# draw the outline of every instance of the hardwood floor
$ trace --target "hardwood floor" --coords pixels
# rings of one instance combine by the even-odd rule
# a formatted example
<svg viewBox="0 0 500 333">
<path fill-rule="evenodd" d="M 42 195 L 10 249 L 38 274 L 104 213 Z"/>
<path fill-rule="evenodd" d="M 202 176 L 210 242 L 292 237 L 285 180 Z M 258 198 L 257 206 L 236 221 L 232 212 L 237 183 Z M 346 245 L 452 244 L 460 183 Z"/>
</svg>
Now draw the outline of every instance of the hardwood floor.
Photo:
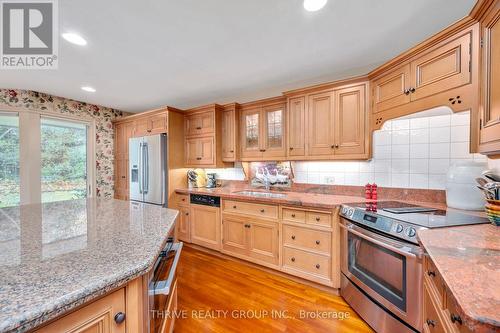
<svg viewBox="0 0 500 333">
<path fill-rule="evenodd" d="M 373 332 L 345 302 L 340 296 L 293 281 L 287 278 L 264 271 L 237 261 L 216 256 L 185 246 L 178 269 L 178 310 L 185 316 L 176 320 L 175 333 L 194 332 L 253 332 L 257 333 L 270 332 L 354 332 L 358 333 Z M 331 318 L 310 318 L 319 313 Z M 346 319 L 334 319 L 342 316 Z M 303 314 L 308 313 L 308 318 Z"/>
</svg>

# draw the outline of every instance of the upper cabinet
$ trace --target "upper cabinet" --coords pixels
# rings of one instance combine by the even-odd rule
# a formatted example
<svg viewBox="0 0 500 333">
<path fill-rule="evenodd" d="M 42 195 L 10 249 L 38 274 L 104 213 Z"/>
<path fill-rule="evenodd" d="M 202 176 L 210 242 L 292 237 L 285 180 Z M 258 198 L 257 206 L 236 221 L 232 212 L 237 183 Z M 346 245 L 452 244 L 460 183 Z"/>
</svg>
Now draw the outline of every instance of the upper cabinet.
<svg viewBox="0 0 500 333">
<path fill-rule="evenodd" d="M 242 106 L 240 117 L 240 146 L 241 160 L 245 161 L 272 160 L 278 160 L 286 158 L 285 143 L 285 119 L 286 105 L 284 97 L 278 99 L 266 100 Z"/>
<path fill-rule="evenodd" d="M 479 152 L 491 155 L 496 155 L 500 154 L 500 0 L 492 2 L 481 22 L 482 38 L 483 43 L 482 54 L 482 67 L 481 95 L 480 114 L 481 118 L 480 131 L 480 141 Z"/>
<path fill-rule="evenodd" d="M 222 160 L 225 162 L 236 162 L 239 158 L 239 139 L 238 135 L 239 123 L 239 110 L 240 106 L 236 103 L 232 103 L 224 106 L 224 110 L 222 116 Z"/>
<path fill-rule="evenodd" d="M 310 92 L 306 91 L 302 92 L 298 95 L 289 96 L 288 103 L 289 107 L 287 135 L 288 139 L 288 158 L 294 160 L 341 159 L 364 159 L 369 158 L 369 149 L 370 137 L 368 131 L 368 109 L 367 102 L 368 82 L 358 82 L 340 84 L 335 86 L 328 86 L 323 89 L 314 89 Z"/>
<path fill-rule="evenodd" d="M 150 115 L 139 118 L 135 120 L 135 127 L 134 136 L 142 136 L 158 134 L 165 133 L 167 132 L 167 125 L 168 121 L 167 119 L 168 115 L 165 111 L 165 113 L 155 114 Z"/>
<path fill-rule="evenodd" d="M 477 23 L 453 32 L 446 31 L 433 37 L 429 40 L 416 47 L 370 73 L 371 83 L 371 103 L 373 116 L 371 120 L 372 129 L 379 129 L 386 120 L 440 106 L 449 106 L 453 111 L 477 110 L 478 104 L 478 88 L 477 81 L 479 32 Z"/>
<path fill-rule="evenodd" d="M 216 103 L 211 105 L 200 107 L 186 111 L 184 118 L 185 148 L 185 167 L 201 167 L 210 168 L 221 167 L 225 166 L 222 156 L 223 136 L 222 125 L 223 127 L 224 108 Z"/>
</svg>

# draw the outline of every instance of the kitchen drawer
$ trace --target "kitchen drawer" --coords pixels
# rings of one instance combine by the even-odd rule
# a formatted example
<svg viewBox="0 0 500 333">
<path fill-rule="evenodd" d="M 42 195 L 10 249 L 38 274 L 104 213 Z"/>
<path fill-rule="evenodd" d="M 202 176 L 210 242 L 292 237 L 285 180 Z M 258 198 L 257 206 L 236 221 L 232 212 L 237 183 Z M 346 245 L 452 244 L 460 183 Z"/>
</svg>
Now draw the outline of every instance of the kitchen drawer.
<svg viewBox="0 0 500 333">
<path fill-rule="evenodd" d="M 188 194 L 176 194 L 175 199 L 175 204 L 178 206 L 185 206 L 190 204 L 190 199 Z"/>
<path fill-rule="evenodd" d="M 283 249 L 283 268 L 301 272 L 308 276 L 318 277 L 329 280 L 331 277 L 331 258 L 327 256 L 316 254 L 301 250 L 284 246 Z"/>
<path fill-rule="evenodd" d="M 306 223 L 309 224 L 331 227 L 332 221 L 332 215 L 329 213 L 325 213 L 309 211 L 307 212 L 306 213 Z"/>
<path fill-rule="evenodd" d="M 431 259 L 426 255 L 425 260 L 424 269 L 424 275 L 428 277 L 432 287 L 436 290 L 439 296 L 439 305 L 442 309 L 444 304 L 445 290 L 444 283 L 437 269 Z"/>
<path fill-rule="evenodd" d="M 302 210 L 293 209 L 287 208 L 283 208 L 282 211 L 282 219 L 285 221 L 301 223 L 305 223 L 306 217 L 306 212 Z"/>
<path fill-rule="evenodd" d="M 331 256 L 331 233 L 329 232 L 315 230 L 287 225 L 283 225 L 283 245 L 295 248 L 309 250 Z"/>
<path fill-rule="evenodd" d="M 223 204 L 223 210 L 225 213 L 240 214 L 246 215 L 257 216 L 261 218 L 278 219 L 278 207 L 273 205 L 260 204 L 244 202 L 239 201 L 225 200 Z"/>
<path fill-rule="evenodd" d="M 427 283 L 428 278 L 424 284 L 423 309 L 423 332 L 442 333 L 447 333 L 445 326 L 446 325 L 439 314 L 441 310 L 439 308 L 440 305 L 436 304 L 435 300 L 435 296 L 433 296 L 433 288 Z"/>
</svg>

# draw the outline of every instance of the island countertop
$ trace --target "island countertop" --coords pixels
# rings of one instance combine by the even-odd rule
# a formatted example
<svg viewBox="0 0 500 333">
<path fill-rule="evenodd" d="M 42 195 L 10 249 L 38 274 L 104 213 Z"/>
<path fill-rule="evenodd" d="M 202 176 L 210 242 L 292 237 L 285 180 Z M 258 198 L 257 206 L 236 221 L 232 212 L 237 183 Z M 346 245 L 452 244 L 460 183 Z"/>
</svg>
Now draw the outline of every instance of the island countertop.
<svg viewBox="0 0 500 333">
<path fill-rule="evenodd" d="M 153 205 L 110 199 L 83 199 L 42 204 L 27 205 L 0 209 L 0 332 L 24 332 L 119 287 L 150 270 L 160 252 L 166 244 L 168 233 L 175 224 L 178 211 Z"/>
<path fill-rule="evenodd" d="M 477 331 L 496 331 L 500 326 L 500 317 L 498 309 L 500 308 L 500 290 L 498 284 L 500 280 L 500 240 L 498 227 L 488 224 L 421 230 L 418 234 L 419 240 L 432 260 L 456 302 L 461 309 L 468 325 L 472 327 L 476 327 Z"/>
</svg>

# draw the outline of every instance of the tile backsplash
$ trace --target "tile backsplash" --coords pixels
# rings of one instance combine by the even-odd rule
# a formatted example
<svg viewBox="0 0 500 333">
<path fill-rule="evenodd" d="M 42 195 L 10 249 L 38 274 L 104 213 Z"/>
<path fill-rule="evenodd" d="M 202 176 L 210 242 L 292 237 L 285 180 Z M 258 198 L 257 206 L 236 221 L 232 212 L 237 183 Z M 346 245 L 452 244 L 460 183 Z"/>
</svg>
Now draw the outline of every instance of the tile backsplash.
<svg viewBox="0 0 500 333">
<path fill-rule="evenodd" d="M 348 185 L 363 185 L 374 182 L 383 187 L 397 187 L 427 189 L 445 189 L 446 175 L 449 167 L 456 161 L 469 160 L 474 160 L 487 162 L 487 158 L 481 154 L 469 154 L 470 120 L 470 112 L 453 113 L 447 108 L 438 108 L 432 112 L 426 111 L 405 117 L 388 121 L 383 125 L 382 129 L 374 132 L 373 145 L 373 158 L 369 161 L 308 161 L 292 162 L 292 166 L 295 176 L 295 182 L 300 183 Z M 220 179 L 244 180 L 244 174 L 240 164 L 234 168 L 206 170 L 209 172 L 216 172 Z"/>
</svg>

